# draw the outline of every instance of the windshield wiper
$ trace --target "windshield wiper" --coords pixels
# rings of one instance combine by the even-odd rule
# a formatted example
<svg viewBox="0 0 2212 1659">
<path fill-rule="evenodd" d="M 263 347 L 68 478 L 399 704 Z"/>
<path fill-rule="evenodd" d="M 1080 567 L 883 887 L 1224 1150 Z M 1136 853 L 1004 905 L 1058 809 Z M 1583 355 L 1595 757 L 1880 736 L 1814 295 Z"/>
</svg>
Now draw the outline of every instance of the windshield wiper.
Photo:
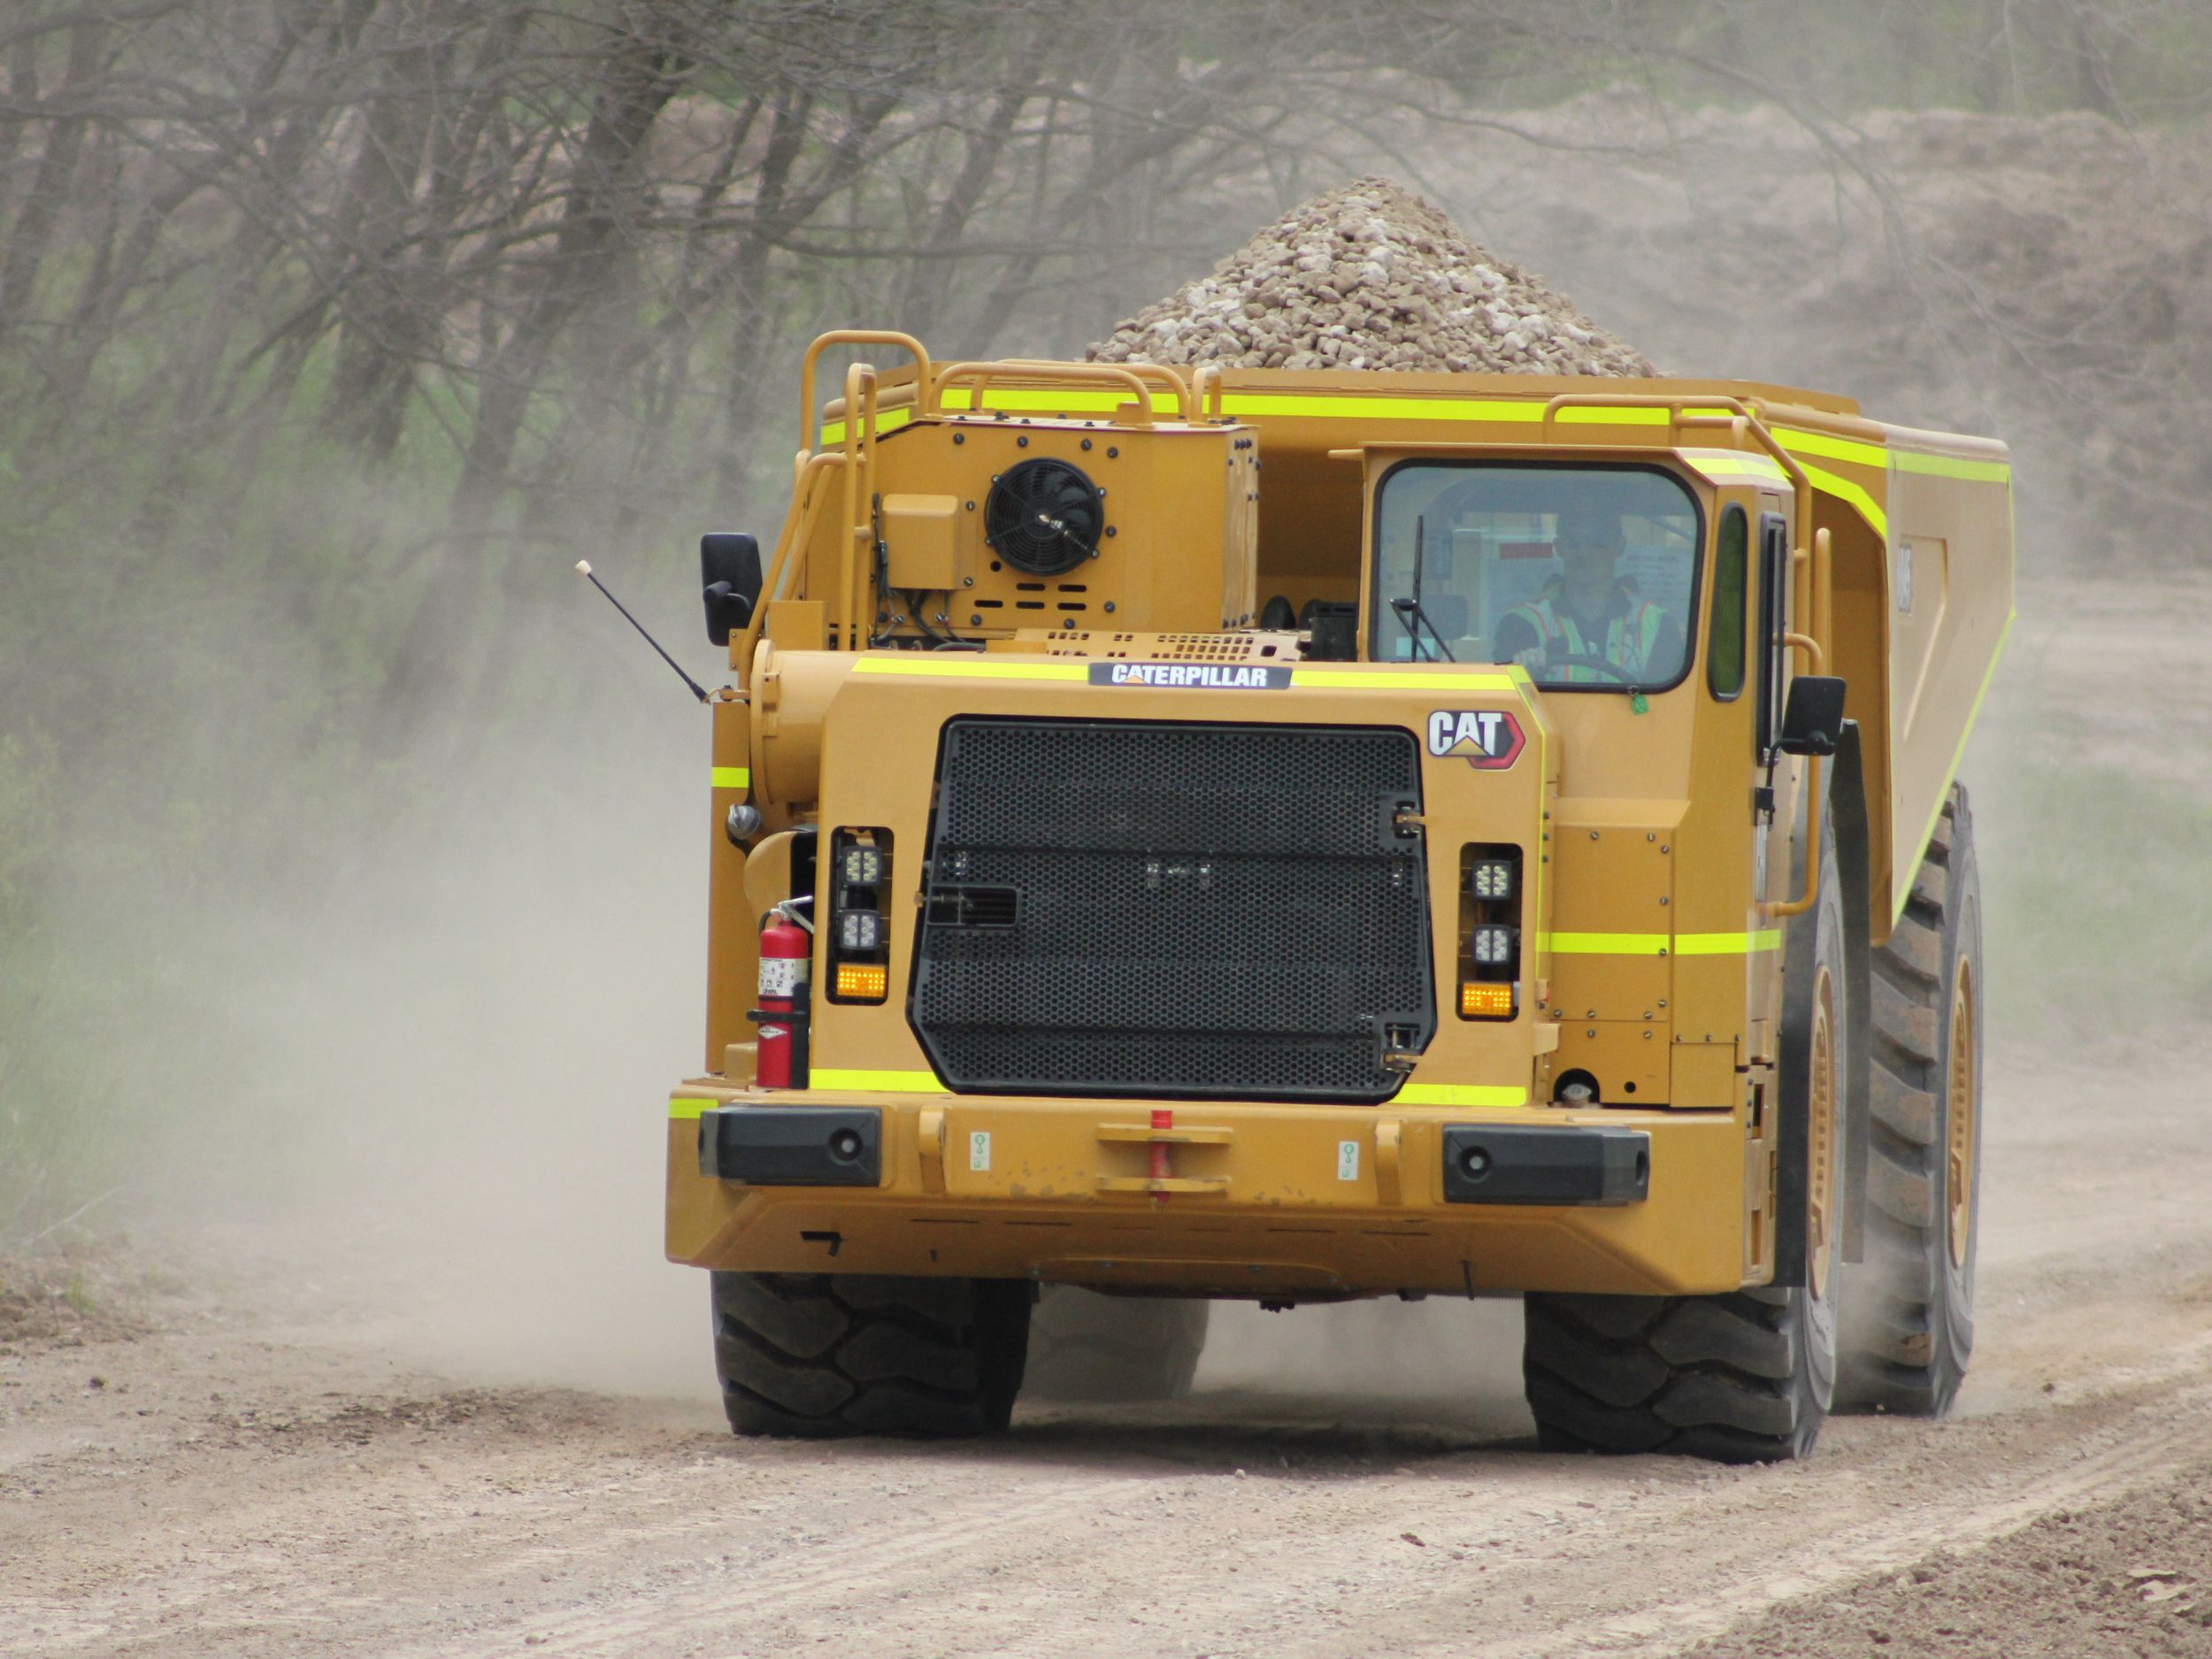
<svg viewBox="0 0 2212 1659">
<path fill-rule="evenodd" d="M 1417 659 L 1425 657 L 1418 628 L 1425 626 L 1435 642 L 1435 648 L 1446 660 L 1456 662 L 1455 656 L 1445 643 L 1440 633 L 1422 607 L 1421 597 L 1425 557 L 1425 516 L 1417 517 L 1411 597 L 1397 597 L 1391 602 L 1393 610 L 1408 631 Z"/>
</svg>

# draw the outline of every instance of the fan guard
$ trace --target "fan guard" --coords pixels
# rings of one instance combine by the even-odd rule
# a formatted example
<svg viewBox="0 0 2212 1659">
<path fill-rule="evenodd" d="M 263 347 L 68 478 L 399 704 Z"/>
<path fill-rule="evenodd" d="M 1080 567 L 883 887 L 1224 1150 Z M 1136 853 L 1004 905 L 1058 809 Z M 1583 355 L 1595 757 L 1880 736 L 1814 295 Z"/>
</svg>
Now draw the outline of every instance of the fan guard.
<svg viewBox="0 0 2212 1659">
<path fill-rule="evenodd" d="M 1040 457 L 1021 461 L 995 480 L 985 507 L 985 540 L 1005 563 L 1030 575 L 1050 576 L 1065 572 L 1094 555 L 1105 526 L 1102 493 L 1079 468 L 1064 460 Z"/>
</svg>

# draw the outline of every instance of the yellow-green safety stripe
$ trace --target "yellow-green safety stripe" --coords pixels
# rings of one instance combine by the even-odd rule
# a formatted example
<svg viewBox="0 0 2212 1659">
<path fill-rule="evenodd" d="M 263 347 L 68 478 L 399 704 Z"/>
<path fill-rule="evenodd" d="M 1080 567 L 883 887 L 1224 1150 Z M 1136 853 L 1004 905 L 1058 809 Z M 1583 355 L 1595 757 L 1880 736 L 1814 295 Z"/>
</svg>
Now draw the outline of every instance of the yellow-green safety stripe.
<svg viewBox="0 0 2212 1659">
<path fill-rule="evenodd" d="M 1379 690 L 1431 690 L 1513 691 L 1517 682 L 1507 673 L 1471 673 L 1445 670 L 1373 670 L 1348 668 L 1293 668 L 1292 684 L 1300 687 Z"/>
<path fill-rule="evenodd" d="M 1765 929 L 1741 933 L 1708 933 L 1677 934 L 1640 933 L 1555 932 L 1542 935 L 1543 947 L 1559 955 L 1684 956 L 1739 955 L 1778 949 L 1781 947 L 1781 929 Z"/>
<path fill-rule="evenodd" d="M 987 660 L 974 652 L 941 656 L 902 653 L 895 657 L 861 657 L 853 664 L 854 673 L 933 678 L 957 677 L 1074 681 L 1087 681 L 1087 662 L 1081 660 Z"/>
<path fill-rule="evenodd" d="M 1226 416 L 1538 424 L 1543 420 L 1544 405 L 1534 401 L 1422 396 L 1321 396 L 1242 392 L 1225 394 L 1220 406 Z M 1778 441 L 1792 451 L 1879 468 L 1893 464 L 1903 472 L 1978 481 L 2004 482 L 2012 475 L 2008 463 L 1955 457 L 1870 443 L 1832 434 L 1776 427 Z M 1119 392 L 1059 391 L 995 386 L 987 392 L 984 408 L 1012 411 L 1110 413 L 1129 400 Z M 1655 408 L 1610 408 L 1568 407 L 1555 418 L 1561 424 L 1632 426 L 1668 424 L 1671 411 Z M 910 409 L 879 413 L 876 429 L 879 435 L 897 430 L 915 419 Z M 971 410 L 973 397 L 965 388 L 947 390 L 941 407 L 958 413 Z M 843 442 L 845 422 L 825 422 L 820 441 L 826 445 Z M 1154 392 L 1151 400 L 1156 413 L 1175 413 L 1178 400 L 1170 393 Z M 1731 411 L 1717 408 L 1685 412 L 1722 416 Z M 1765 457 L 1737 451 L 1755 464 Z"/>
<path fill-rule="evenodd" d="M 1220 407 L 1225 416 L 1534 424 L 1543 421 L 1546 406 L 1534 401 L 1419 396 L 1319 396 L 1248 393 L 1225 394 Z M 1973 481 L 2004 482 L 2011 478 L 2009 464 L 1921 452 L 1791 428 L 1775 428 L 1777 439 L 1789 451 L 1867 466 Z M 994 387 L 987 390 L 983 408 L 1048 413 L 1110 412 L 1129 400 L 1123 393 L 1056 391 Z M 1802 462 L 1809 483 L 1857 510 L 1885 540 L 1889 533 L 1886 514 L 1861 485 Z M 1555 418 L 1559 424 L 1628 426 L 1669 425 L 1674 412 L 1663 408 L 1583 407 L 1563 408 Z M 1749 452 L 1737 452 L 1740 464 L 1725 477 L 1717 476 L 1694 457 L 1692 464 L 1715 482 L 1769 481 L 1763 468 L 1774 464 Z M 877 434 L 888 434 L 912 419 L 910 411 L 890 411 L 878 417 Z M 962 388 L 949 388 L 941 406 L 956 411 L 971 408 L 971 395 Z M 846 427 L 841 420 L 823 426 L 821 442 L 826 445 L 842 443 Z M 1173 395 L 1156 392 L 1150 396 L 1155 412 L 1174 413 L 1177 404 Z M 1720 416 L 1729 411 L 1689 409 L 1686 413 Z"/>
<path fill-rule="evenodd" d="M 1392 1102 L 1397 1104 L 1505 1108 L 1525 1107 L 1528 1102 L 1528 1089 L 1517 1086 L 1469 1085 L 1409 1082 L 1399 1092 Z"/>
<path fill-rule="evenodd" d="M 672 1096 L 669 1099 L 669 1118 L 672 1120 L 697 1120 L 703 1110 L 720 1104 L 718 1101 L 710 1098 Z"/>
<path fill-rule="evenodd" d="M 1789 480 L 1779 465 L 1766 456 L 1735 450 L 1685 450 L 1679 453 L 1702 476 L 1715 484 L 1752 483 L 1787 487 Z"/>
<path fill-rule="evenodd" d="M 943 1094 L 949 1092 L 931 1071 L 838 1069 L 817 1067 L 810 1072 L 808 1088 L 814 1090 L 849 1090 L 864 1092 Z"/>
<path fill-rule="evenodd" d="M 711 768 L 710 780 L 712 788 L 748 788 L 749 785 L 749 771 L 746 767 L 716 766 Z"/>
</svg>

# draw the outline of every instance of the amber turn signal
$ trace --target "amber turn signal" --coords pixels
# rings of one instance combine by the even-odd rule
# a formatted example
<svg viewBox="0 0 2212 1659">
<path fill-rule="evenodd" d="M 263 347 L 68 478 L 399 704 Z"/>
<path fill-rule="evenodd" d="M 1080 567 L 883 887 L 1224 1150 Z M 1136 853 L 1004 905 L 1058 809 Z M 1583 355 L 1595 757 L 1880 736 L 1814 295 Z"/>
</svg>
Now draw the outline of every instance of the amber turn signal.
<svg viewBox="0 0 2212 1659">
<path fill-rule="evenodd" d="M 841 999 L 878 1002 L 885 1000 L 887 989 L 887 968 L 884 964 L 848 962 L 836 964 L 836 992 Z"/>
<path fill-rule="evenodd" d="M 1515 985 L 1509 983 L 1466 981 L 1461 985 L 1461 1015 L 1469 1018 L 1511 1018 L 1515 1011 Z"/>
</svg>

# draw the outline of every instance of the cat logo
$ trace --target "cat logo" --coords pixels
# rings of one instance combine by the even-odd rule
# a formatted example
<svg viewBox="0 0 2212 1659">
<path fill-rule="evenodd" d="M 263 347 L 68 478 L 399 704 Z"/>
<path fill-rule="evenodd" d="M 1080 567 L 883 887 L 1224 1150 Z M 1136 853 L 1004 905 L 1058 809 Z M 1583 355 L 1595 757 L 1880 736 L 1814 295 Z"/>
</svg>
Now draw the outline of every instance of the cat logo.
<svg viewBox="0 0 2212 1659">
<path fill-rule="evenodd" d="M 1436 710 L 1429 716 L 1427 723 L 1427 748 L 1431 755 L 1440 757 L 1460 757 L 1478 770 L 1502 770 L 1511 766 L 1525 745 L 1524 733 L 1514 715 L 1503 710 Z"/>
</svg>

